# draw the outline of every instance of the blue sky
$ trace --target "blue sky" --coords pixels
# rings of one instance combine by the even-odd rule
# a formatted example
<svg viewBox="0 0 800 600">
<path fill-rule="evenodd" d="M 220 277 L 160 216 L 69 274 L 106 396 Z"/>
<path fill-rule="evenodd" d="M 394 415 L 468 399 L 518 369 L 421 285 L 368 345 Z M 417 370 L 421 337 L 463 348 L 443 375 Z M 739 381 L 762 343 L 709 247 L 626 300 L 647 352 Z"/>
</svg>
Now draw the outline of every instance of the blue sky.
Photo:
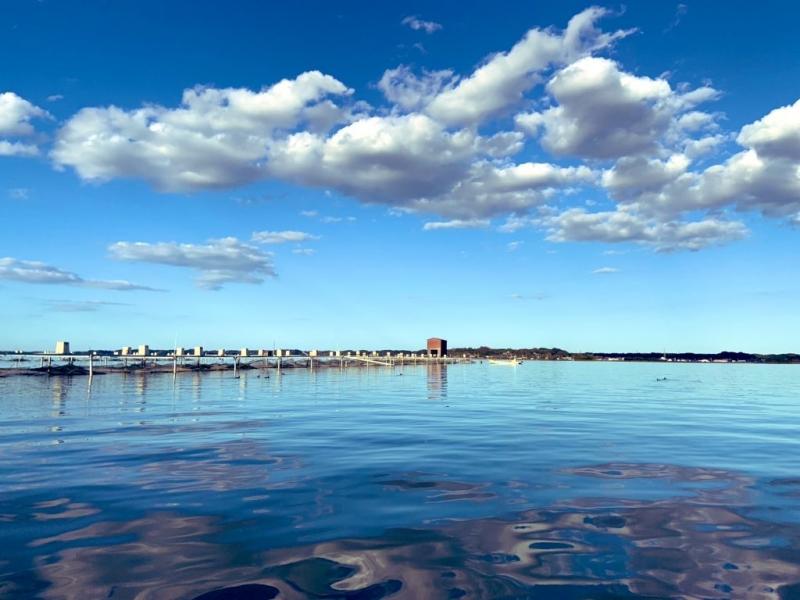
<svg viewBox="0 0 800 600">
<path fill-rule="evenodd" d="M 45 348 L 64 338 L 78 348 L 128 345 L 234 347 L 420 347 L 432 335 L 448 338 L 451 345 L 557 346 L 576 351 L 798 351 L 800 272 L 800 67 L 793 9 L 781 2 L 744 3 L 636 2 L 621 4 L 485 2 L 388 3 L 132 2 L 11 1 L 4 4 L 0 53 L 0 348 Z"/>
</svg>

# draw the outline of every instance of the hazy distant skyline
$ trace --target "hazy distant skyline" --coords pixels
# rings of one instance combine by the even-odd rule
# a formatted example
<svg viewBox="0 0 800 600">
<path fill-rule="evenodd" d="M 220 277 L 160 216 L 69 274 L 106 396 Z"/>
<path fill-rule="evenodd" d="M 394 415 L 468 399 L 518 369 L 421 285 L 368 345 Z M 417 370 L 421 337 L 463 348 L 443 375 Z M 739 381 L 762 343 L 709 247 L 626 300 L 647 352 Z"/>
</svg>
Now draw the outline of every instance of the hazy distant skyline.
<svg viewBox="0 0 800 600">
<path fill-rule="evenodd" d="M 387 5 L 312 2 L 297 7 L 259 3 L 41 2 L 13 0 L 4 7 L 0 55 L 6 58 L 0 84 L 0 347 L 44 348 L 66 338 L 77 348 L 127 345 L 228 347 L 417 348 L 430 336 L 446 337 L 452 346 L 557 346 L 573 351 L 798 352 L 800 273 L 800 48 L 794 25 L 800 10 L 781 3 L 632 2 L 625 5 L 421 2 Z"/>
</svg>

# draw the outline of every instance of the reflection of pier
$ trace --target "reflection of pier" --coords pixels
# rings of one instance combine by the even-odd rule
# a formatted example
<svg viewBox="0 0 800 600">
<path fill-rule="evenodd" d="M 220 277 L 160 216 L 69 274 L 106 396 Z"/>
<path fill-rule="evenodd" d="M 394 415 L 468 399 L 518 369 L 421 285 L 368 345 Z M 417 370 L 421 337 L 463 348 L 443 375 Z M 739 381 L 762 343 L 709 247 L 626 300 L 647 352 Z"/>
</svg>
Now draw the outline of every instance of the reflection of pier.
<svg viewBox="0 0 800 600">
<path fill-rule="evenodd" d="M 427 380 L 428 398 L 431 400 L 441 400 L 447 397 L 447 363 L 435 362 L 427 365 Z"/>
</svg>

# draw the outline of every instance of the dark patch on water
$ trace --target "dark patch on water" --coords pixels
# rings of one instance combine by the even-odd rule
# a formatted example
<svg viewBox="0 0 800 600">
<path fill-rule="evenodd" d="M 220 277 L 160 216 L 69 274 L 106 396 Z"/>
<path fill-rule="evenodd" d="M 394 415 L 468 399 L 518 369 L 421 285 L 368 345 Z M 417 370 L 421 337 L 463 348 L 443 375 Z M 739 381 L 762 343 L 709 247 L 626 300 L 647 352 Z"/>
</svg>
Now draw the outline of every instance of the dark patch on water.
<svg viewBox="0 0 800 600">
<path fill-rule="evenodd" d="M 601 515 L 603 516 L 589 517 L 585 517 L 583 521 L 585 523 L 600 528 L 604 528 L 617 529 L 625 527 L 626 521 L 624 518 L 617 515 Z"/>
<path fill-rule="evenodd" d="M 196 597 L 194 600 L 269 600 L 276 597 L 279 593 L 278 589 L 269 585 L 255 584 L 246 584 L 214 590 Z"/>
<path fill-rule="evenodd" d="M 778 478 L 769 481 L 768 484 L 772 486 L 800 486 L 800 478 Z"/>
<path fill-rule="evenodd" d="M 409 477 L 410 478 L 382 479 L 378 480 L 377 483 L 391 489 L 403 491 L 434 491 L 438 493 L 428 495 L 427 500 L 431 502 L 441 502 L 471 500 L 478 501 L 495 498 L 496 494 L 486 491 L 482 491 L 486 484 L 473 484 L 445 479 L 441 480 L 420 479 Z"/>
<path fill-rule="evenodd" d="M 568 543 L 562 542 L 558 542 L 545 541 L 541 542 L 534 542 L 528 545 L 532 549 L 549 550 L 564 549 L 573 548 L 573 545 Z"/>
<path fill-rule="evenodd" d="M 397 480 L 387 480 L 378 482 L 386 486 L 412 490 L 419 489 L 437 488 L 439 484 L 433 481 L 419 481 Z"/>
<path fill-rule="evenodd" d="M 491 553 L 485 554 L 478 558 L 483 561 L 494 564 L 506 564 L 518 562 L 520 561 L 520 557 L 513 554 L 509 554 L 498 552 Z"/>
<path fill-rule="evenodd" d="M 689 572 L 697 566 L 690 554 L 683 550 L 675 548 L 639 548 L 633 557 L 631 567 L 636 572 L 645 572 L 657 570 L 670 571 L 676 573 L 685 573 Z"/>
<path fill-rule="evenodd" d="M 782 496 L 795 497 L 800 496 L 800 478 L 784 478 L 780 479 L 774 479 L 767 483 L 772 487 L 777 488 L 777 493 Z"/>
<path fill-rule="evenodd" d="M 789 585 L 783 586 L 779 588 L 779 595 L 781 600 L 800 600 L 800 583 L 796 583 Z"/>
<path fill-rule="evenodd" d="M 695 530 L 699 532 L 722 532 L 726 531 L 733 532 L 742 532 L 750 530 L 750 526 L 745 523 L 722 524 L 706 523 L 700 523 L 695 525 Z"/>
</svg>

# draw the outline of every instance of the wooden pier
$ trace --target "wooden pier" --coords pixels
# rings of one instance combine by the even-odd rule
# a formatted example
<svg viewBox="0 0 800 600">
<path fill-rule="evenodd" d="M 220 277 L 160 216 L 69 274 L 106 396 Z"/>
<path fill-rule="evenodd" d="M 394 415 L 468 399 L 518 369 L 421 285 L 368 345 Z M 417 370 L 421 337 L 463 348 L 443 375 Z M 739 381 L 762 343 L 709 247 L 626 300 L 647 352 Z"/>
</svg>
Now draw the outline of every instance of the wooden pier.
<svg viewBox="0 0 800 600">
<path fill-rule="evenodd" d="M 0 353 L 0 359 L 8 365 L 0 368 L 0 376 L 16 374 L 31 375 L 87 375 L 136 372 L 159 373 L 173 373 L 192 371 L 231 371 L 236 378 L 242 370 L 259 369 L 332 368 L 394 367 L 430 364 L 449 364 L 471 362 L 469 358 L 440 357 L 411 353 L 393 353 L 389 355 L 378 355 L 374 353 L 345 354 L 330 352 L 324 355 L 308 352 L 267 356 L 246 356 L 239 353 L 222 354 L 210 352 L 195 355 L 176 352 L 139 354 L 112 354 L 91 351 L 66 354 L 45 352 L 39 353 Z"/>
</svg>

